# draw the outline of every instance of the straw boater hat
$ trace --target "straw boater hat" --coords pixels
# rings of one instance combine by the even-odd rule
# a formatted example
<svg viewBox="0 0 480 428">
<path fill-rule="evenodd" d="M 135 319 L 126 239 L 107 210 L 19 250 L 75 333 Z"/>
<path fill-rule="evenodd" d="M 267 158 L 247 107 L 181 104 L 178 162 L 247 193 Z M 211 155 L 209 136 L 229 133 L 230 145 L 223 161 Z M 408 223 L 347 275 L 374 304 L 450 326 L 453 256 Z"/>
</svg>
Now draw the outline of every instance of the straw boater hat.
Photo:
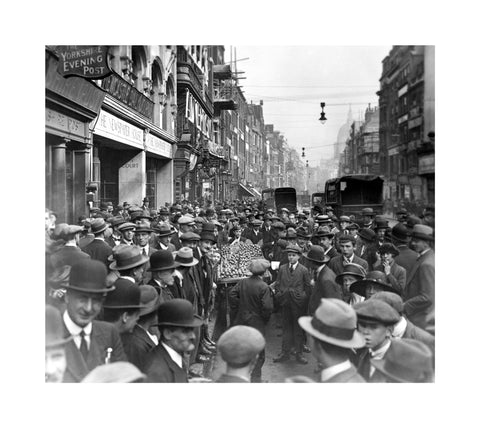
<svg viewBox="0 0 480 428">
<path fill-rule="evenodd" d="M 312 336 L 322 341 L 344 348 L 360 348 L 365 345 L 365 341 L 362 335 L 356 330 L 357 324 L 357 317 L 352 307 L 346 303 L 338 299 L 332 298 L 322 298 L 318 307 L 313 316 L 303 316 L 298 319 L 299 326 Z"/>
<path fill-rule="evenodd" d="M 138 246 L 125 245 L 125 247 L 119 249 L 114 257 L 116 259 L 108 266 L 112 270 L 125 270 L 140 266 L 148 262 L 149 258 L 143 255 L 141 250 Z"/>
<path fill-rule="evenodd" d="M 189 247 L 182 247 L 176 252 L 175 257 L 175 261 L 178 265 L 179 266 L 184 266 L 188 267 L 197 265 L 199 261 L 195 258 L 193 256 L 193 250 Z"/>
</svg>

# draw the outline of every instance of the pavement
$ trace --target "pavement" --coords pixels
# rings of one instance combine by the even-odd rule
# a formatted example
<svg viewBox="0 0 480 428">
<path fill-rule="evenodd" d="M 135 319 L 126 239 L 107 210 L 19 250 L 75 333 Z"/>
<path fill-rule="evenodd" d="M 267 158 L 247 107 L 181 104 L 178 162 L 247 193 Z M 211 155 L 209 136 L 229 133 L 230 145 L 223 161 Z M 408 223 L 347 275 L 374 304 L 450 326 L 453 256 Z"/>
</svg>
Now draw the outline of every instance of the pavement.
<svg viewBox="0 0 480 428">
<path fill-rule="evenodd" d="M 318 374 L 313 373 L 316 366 L 315 360 L 311 353 L 304 353 L 304 357 L 308 360 L 308 364 L 303 365 L 296 362 L 293 356 L 289 361 L 282 363 L 274 363 L 273 359 L 278 356 L 281 350 L 281 329 L 277 328 L 278 322 L 276 313 L 271 318 L 266 329 L 266 359 L 262 371 L 262 381 L 266 383 L 283 383 L 285 379 L 292 376 L 301 375 L 308 377 L 315 381 L 318 379 Z M 221 374 L 225 372 L 225 362 L 221 359 L 220 355 L 213 354 L 209 361 L 202 364 L 193 364 L 190 369 L 200 376 L 213 380 L 217 379 Z M 213 316 L 209 324 L 209 332 L 212 333 L 215 319 Z"/>
</svg>

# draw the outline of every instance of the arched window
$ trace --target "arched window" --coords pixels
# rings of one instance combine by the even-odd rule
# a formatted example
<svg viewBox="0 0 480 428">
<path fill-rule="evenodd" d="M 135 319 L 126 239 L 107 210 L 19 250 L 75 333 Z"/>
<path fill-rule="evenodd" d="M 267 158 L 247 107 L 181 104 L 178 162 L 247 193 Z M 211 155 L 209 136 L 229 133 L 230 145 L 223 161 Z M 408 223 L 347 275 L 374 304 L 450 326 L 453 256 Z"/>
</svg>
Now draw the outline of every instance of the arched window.
<svg viewBox="0 0 480 428">
<path fill-rule="evenodd" d="M 163 128 L 162 112 L 163 108 L 164 97 L 163 92 L 163 82 L 162 69 L 160 64 L 156 58 L 152 65 L 152 86 L 153 92 L 152 99 L 154 103 L 154 123 L 158 126 Z"/>
<path fill-rule="evenodd" d="M 142 78 L 145 74 L 146 66 L 147 63 L 145 50 L 143 46 L 132 46 L 132 84 L 142 93 L 144 93 L 143 81 Z"/>
<path fill-rule="evenodd" d="M 175 95 L 175 91 L 173 81 L 171 77 L 169 77 L 166 86 L 166 94 L 165 105 L 162 112 L 162 129 L 163 129 L 172 133 L 174 132 L 174 118 L 172 114 L 173 109 L 172 104 L 174 103 Z"/>
</svg>

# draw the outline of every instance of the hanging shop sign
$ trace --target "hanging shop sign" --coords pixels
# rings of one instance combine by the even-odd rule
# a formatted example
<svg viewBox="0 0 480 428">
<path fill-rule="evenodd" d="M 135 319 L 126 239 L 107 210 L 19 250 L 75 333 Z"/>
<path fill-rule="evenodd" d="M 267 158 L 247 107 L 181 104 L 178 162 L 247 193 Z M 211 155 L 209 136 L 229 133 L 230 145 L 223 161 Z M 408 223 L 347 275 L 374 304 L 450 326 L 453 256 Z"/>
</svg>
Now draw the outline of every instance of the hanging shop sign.
<svg viewBox="0 0 480 428">
<path fill-rule="evenodd" d="M 101 79 L 111 74 L 112 72 L 109 65 L 108 56 L 108 46 L 88 46 L 70 45 L 68 46 L 58 46 L 57 51 L 59 55 L 58 71 L 63 77 L 77 76 L 89 79 Z"/>
</svg>

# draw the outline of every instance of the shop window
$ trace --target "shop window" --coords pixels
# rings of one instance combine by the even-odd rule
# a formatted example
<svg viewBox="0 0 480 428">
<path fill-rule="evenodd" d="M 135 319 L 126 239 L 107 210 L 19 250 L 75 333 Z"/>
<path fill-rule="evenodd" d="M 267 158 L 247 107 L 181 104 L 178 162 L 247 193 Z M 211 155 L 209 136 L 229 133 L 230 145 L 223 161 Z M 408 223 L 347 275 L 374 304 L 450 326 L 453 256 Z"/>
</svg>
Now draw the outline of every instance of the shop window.
<svg viewBox="0 0 480 428">
<path fill-rule="evenodd" d="M 157 204 L 156 203 L 156 187 L 157 179 L 156 175 L 157 167 L 157 160 L 147 157 L 146 168 L 146 196 L 150 202 L 150 208 L 156 208 Z"/>
</svg>

